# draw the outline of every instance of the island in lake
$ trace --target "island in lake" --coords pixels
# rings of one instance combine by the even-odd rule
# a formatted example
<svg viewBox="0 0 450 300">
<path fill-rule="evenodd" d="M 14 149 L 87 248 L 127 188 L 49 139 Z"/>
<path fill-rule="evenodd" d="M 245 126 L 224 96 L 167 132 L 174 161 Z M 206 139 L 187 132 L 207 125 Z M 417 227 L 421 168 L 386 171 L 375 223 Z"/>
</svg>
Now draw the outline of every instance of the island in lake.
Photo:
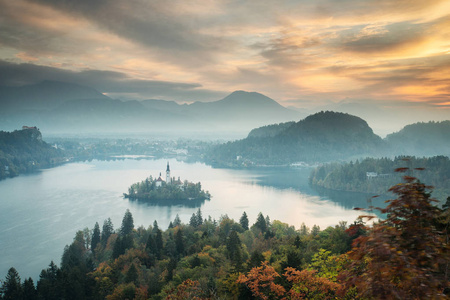
<svg viewBox="0 0 450 300">
<path fill-rule="evenodd" d="M 161 203 L 163 201 L 167 201 L 171 203 L 177 203 L 189 201 L 200 201 L 209 200 L 211 196 L 208 191 L 202 190 L 200 182 L 196 183 L 188 182 L 187 180 L 181 181 L 179 177 L 177 179 L 171 177 L 169 163 L 167 163 L 166 176 L 166 180 L 162 180 L 161 172 L 156 180 L 151 176 L 140 182 L 131 185 L 128 190 L 128 194 L 124 192 L 124 197 L 130 199 L 142 200 Z"/>
</svg>

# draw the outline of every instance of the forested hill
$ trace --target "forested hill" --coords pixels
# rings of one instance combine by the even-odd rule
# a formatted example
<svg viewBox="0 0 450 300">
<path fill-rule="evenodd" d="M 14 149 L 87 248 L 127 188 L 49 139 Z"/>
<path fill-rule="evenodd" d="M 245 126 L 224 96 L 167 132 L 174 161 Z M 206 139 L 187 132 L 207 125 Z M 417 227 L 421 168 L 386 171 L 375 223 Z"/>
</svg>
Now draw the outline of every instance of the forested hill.
<svg viewBox="0 0 450 300">
<path fill-rule="evenodd" d="M 420 180 L 434 187 L 433 193 L 433 197 L 443 201 L 450 196 L 450 161 L 449 157 L 443 156 L 438 156 L 426 158 L 406 157 L 400 156 L 393 159 L 385 158 L 367 158 L 361 161 L 357 161 L 343 164 L 337 163 L 324 164 L 316 168 L 311 172 L 310 181 L 311 184 L 328 189 L 357 192 L 370 193 L 375 195 L 386 194 L 389 188 L 402 180 L 403 173 L 396 173 L 395 170 L 399 168 L 410 167 L 411 171 L 407 174 L 416 177 Z"/>
<path fill-rule="evenodd" d="M 263 138 L 272 137 L 276 136 L 294 124 L 296 123 L 292 121 L 293 122 L 288 122 L 270 125 L 265 126 L 251 130 L 251 131 L 248 135 L 249 138 L 255 137 L 256 138 Z"/>
<path fill-rule="evenodd" d="M 405 126 L 403 129 L 398 132 L 388 135 L 386 139 L 393 151 L 407 155 L 424 155 L 428 156 L 437 155 L 450 155 L 450 120 L 439 122 L 431 122 L 425 123 L 421 122 Z"/>
<path fill-rule="evenodd" d="M 62 160 L 63 155 L 61 151 L 54 148 L 42 140 L 42 136 L 39 130 L 35 128 L 26 129 L 9 132 L 0 131 L 0 179 L 4 179 L 8 177 L 13 177 L 25 172 L 40 168 L 49 166 Z"/>
<path fill-rule="evenodd" d="M 327 111 L 317 113 L 295 123 L 285 123 L 260 128 L 254 131 L 245 139 L 217 146 L 209 154 L 208 159 L 213 164 L 224 166 L 271 165 L 289 164 L 302 161 L 311 163 L 345 159 L 374 155 L 384 149 L 384 141 L 378 136 L 374 134 L 372 130 L 365 121 L 358 117 L 343 113 Z"/>
</svg>

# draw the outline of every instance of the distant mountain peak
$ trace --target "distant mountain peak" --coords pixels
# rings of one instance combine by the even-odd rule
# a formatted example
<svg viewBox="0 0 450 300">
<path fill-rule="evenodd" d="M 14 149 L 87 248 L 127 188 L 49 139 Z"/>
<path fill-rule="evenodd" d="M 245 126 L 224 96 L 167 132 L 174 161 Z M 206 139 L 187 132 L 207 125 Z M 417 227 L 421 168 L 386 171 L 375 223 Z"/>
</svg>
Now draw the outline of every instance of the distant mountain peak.
<svg viewBox="0 0 450 300">
<path fill-rule="evenodd" d="M 233 92 L 221 100 L 217 101 L 219 103 L 224 103 L 238 105 L 242 106 L 253 105 L 262 105 L 275 107 L 280 108 L 285 108 L 274 100 L 260 93 L 256 92 L 249 92 L 241 90 L 238 90 Z"/>
</svg>

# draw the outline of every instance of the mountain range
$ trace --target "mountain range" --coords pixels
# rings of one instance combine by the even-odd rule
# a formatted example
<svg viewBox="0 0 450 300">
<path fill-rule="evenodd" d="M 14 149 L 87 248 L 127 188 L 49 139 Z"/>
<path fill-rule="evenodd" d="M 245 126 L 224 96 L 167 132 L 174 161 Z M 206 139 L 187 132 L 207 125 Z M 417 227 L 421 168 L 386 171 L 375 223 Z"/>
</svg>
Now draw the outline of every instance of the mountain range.
<svg viewBox="0 0 450 300">
<path fill-rule="evenodd" d="M 215 134 L 227 132 L 243 135 L 253 128 L 267 124 L 300 119 L 301 113 L 285 108 L 272 99 L 255 92 L 236 91 L 221 100 L 210 102 L 195 102 L 191 104 L 181 104 L 171 101 L 160 100 L 124 101 L 113 99 L 91 88 L 74 84 L 54 81 L 45 81 L 37 84 L 15 87 L 0 87 L 0 128 L 4 130 L 14 130 L 20 128 L 24 125 L 35 126 L 48 133 L 78 133 L 162 133 L 182 135 L 189 133 L 193 134 L 210 133 Z"/>
</svg>

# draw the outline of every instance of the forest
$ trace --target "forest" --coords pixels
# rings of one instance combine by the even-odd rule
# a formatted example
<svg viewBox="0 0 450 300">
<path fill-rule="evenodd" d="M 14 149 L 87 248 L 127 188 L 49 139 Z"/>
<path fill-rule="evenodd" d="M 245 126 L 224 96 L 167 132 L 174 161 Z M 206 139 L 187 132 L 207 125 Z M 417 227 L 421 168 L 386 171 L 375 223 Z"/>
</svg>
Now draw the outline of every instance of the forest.
<svg viewBox="0 0 450 300">
<path fill-rule="evenodd" d="M 244 211 L 238 222 L 224 215 L 218 220 L 204 218 L 200 209 L 194 213 L 188 223 L 183 223 L 177 215 L 166 230 L 161 229 L 156 220 L 149 228 L 135 227 L 132 214 L 126 210 L 120 228 L 115 229 L 110 219 L 104 220 L 101 231 L 98 221 L 92 230 L 87 229 L 76 233 L 73 243 L 65 247 L 59 268 L 53 261 L 41 273 L 36 285 L 30 277 L 22 281 L 16 269 L 10 268 L 0 288 L 0 299 L 447 299 L 449 295 L 449 245 L 450 197 L 441 209 L 430 195 L 430 188 L 413 177 L 405 175 L 403 181 L 390 189 L 395 198 L 387 202 L 387 207 L 378 209 L 387 216 L 383 221 L 366 212 L 352 224 L 341 223 L 321 230 L 317 225 L 309 228 L 304 224 L 298 229 L 260 214 L 252 225 Z M 402 169 L 403 174 L 408 174 L 408 170 Z"/>
<path fill-rule="evenodd" d="M 392 159 L 388 158 L 367 158 L 360 161 L 345 163 L 330 163 L 321 165 L 315 168 L 311 173 L 309 180 L 312 185 L 328 189 L 370 193 L 379 195 L 387 193 L 386 187 L 394 185 L 401 180 L 401 176 L 394 170 L 410 165 L 410 175 L 416 177 L 422 181 L 434 187 L 432 196 L 442 201 L 450 195 L 450 158 L 446 156 L 422 157 L 398 156 Z"/>
<path fill-rule="evenodd" d="M 39 130 L 34 128 L 12 131 L 10 132 L 0 131 L 0 180 L 3 179 L 16 176 L 23 173 L 47 167 L 64 161 L 64 156 L 62 152 L 54 148 L 42 140 L 42 136 Z"/>
</svg>

